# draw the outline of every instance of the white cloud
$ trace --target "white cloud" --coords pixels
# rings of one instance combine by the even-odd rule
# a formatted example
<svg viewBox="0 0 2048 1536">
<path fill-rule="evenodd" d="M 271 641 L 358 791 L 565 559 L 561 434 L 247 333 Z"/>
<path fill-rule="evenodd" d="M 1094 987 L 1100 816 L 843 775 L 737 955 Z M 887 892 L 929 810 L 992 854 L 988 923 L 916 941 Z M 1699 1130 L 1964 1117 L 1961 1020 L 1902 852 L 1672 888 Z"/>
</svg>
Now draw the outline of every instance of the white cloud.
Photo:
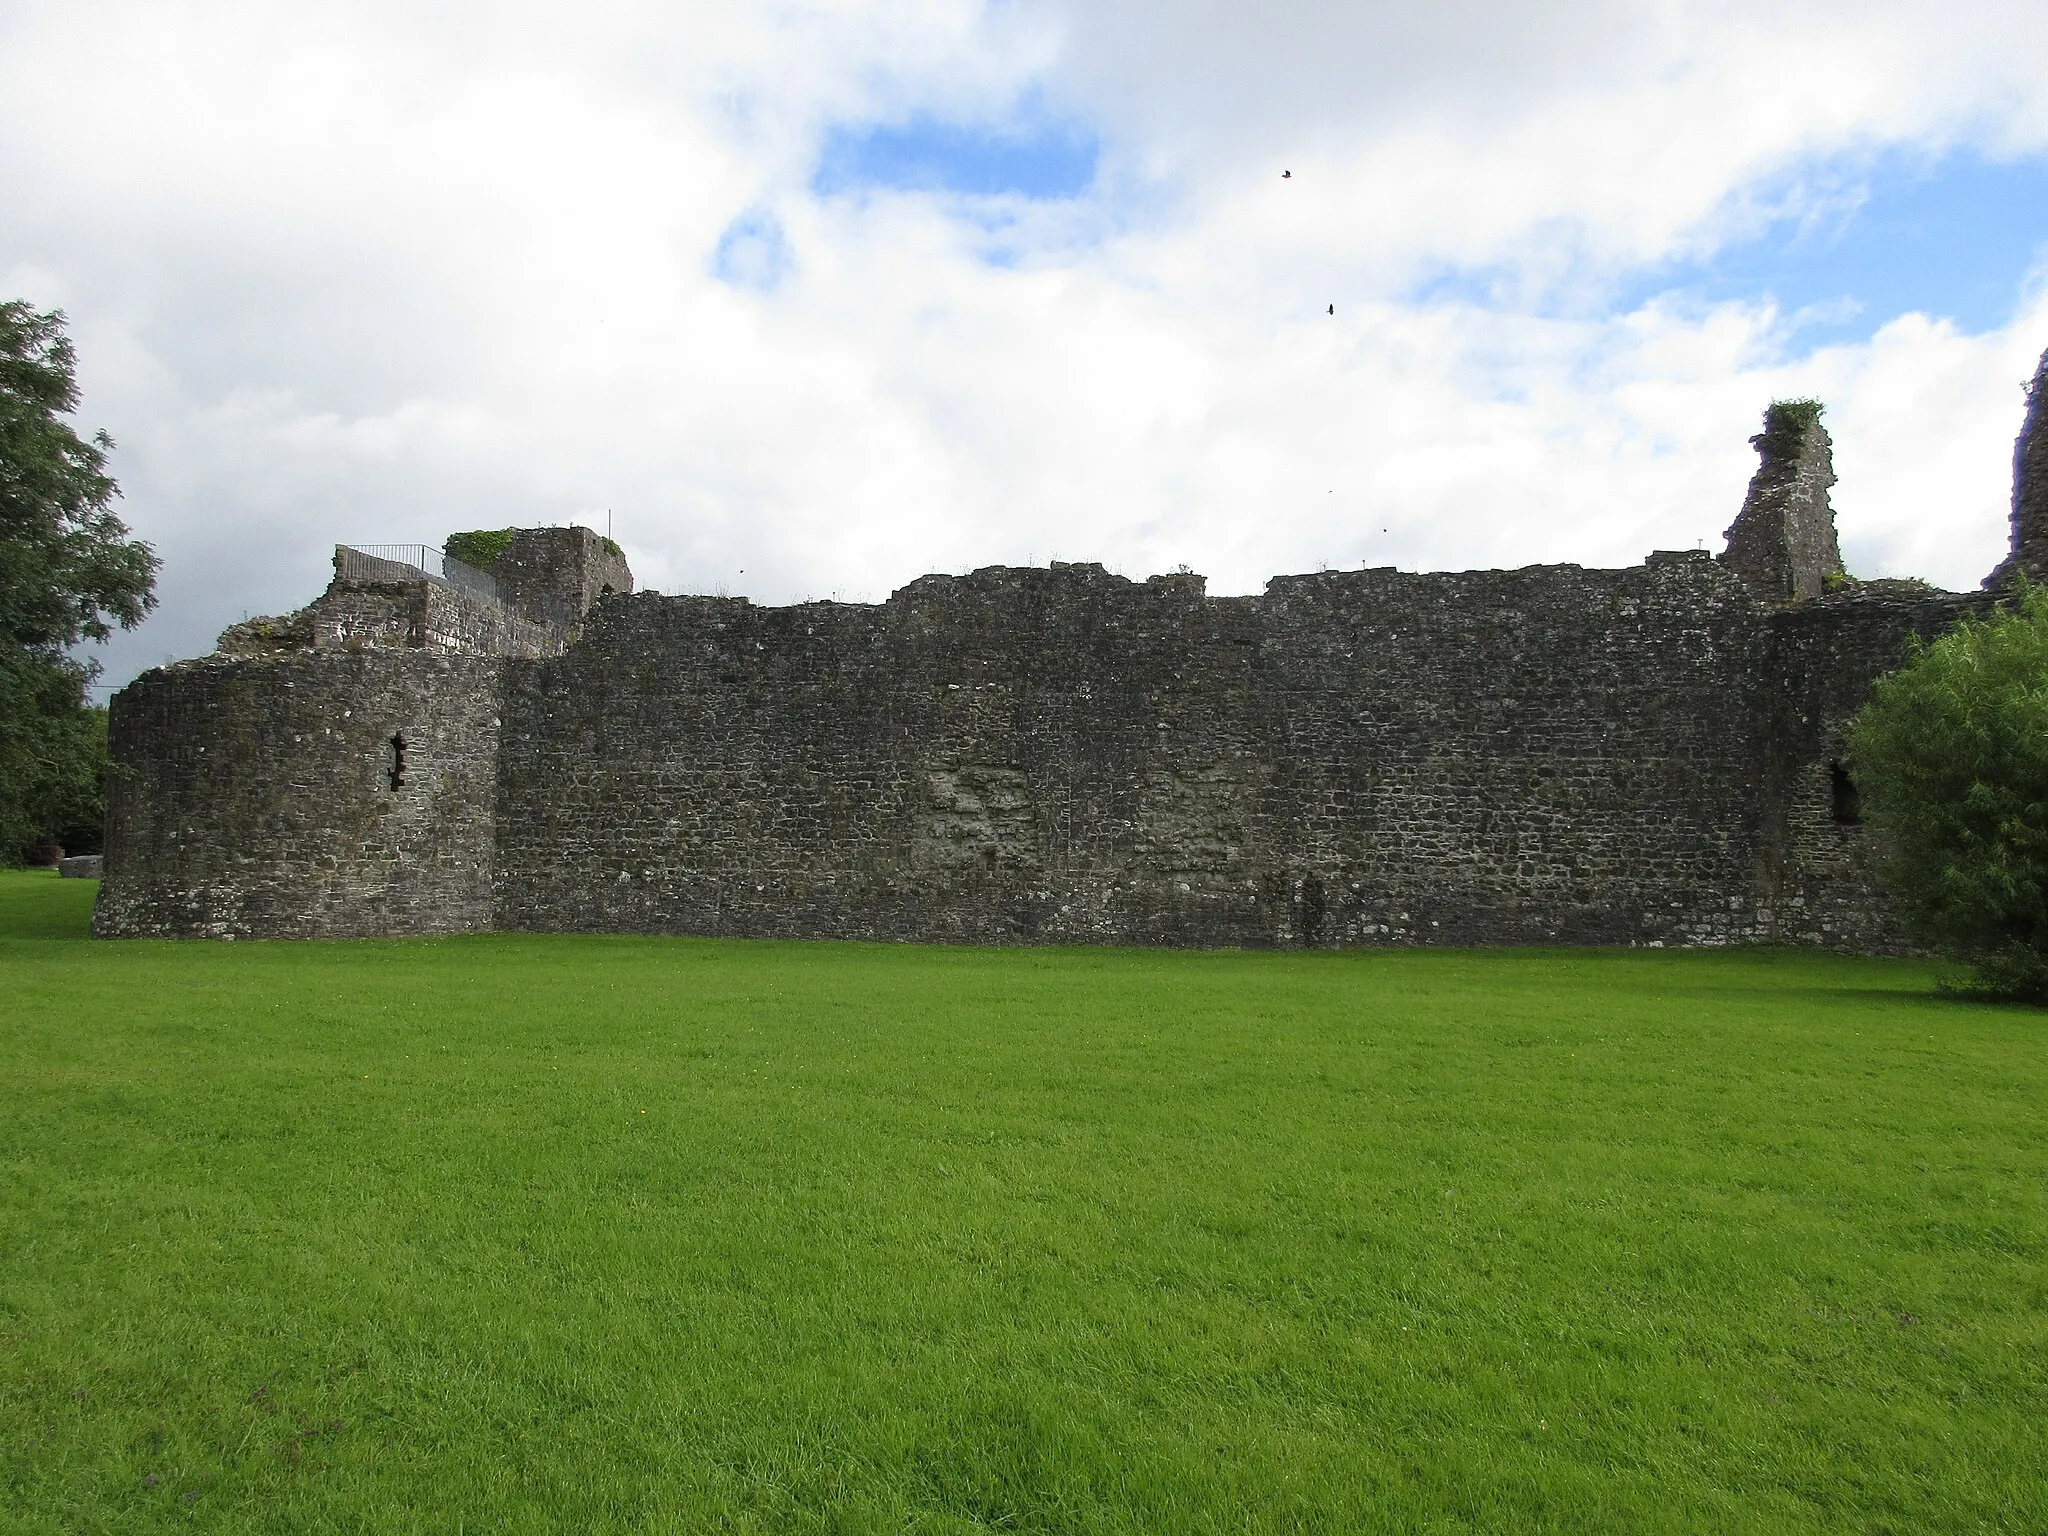
<svg viewBox="0 0 2048 1536">
<path fill-rule="evenodd" d="M 608 507 L 643 579 L 669 590 L 876 597 L 924 571 L 1028 559 L 1099 559 L 1135 574 L 1188 562 L 1230 591 L 1318 564 L 1630 563 L 1653 547 L 1717 545 L 1754 463 L 1745 441 L 1770 397 L 1814 393 L 1829 401 L 1851 565 L 1971 585 L 1999 556 L 2018 381 L 2048 336 L 2041 290 L 1989 336 L 1908 315 L 1863 341 L 1801 353 L 1766 306 L 1613 308 L 1618 274 L 1754 230 L 1759 198 L 1799 197 L 1801 165 L 1866 146 L 2037 151 L 2048 139 L 2039 6 L 1720 4 L 1195 5 L 919 3 L 304 6 L 72 2 L 0 14 L 0 268 L 10 292 L 72 313 L 90 423 L 115 430 L 130 522 L 166 554 L 163 614 L 110 652 L 114 674 L 200 648 L 243 611 L 290 608 L 316 590 L 333 540 L 431 540 L 458 526 L 601 518 Z M 1025 102 L 1101 137 L 1099 184 L 1077 204 L 811 192 L 816 150 L 831 125 L 915 117 L 998 123 Z M 1490 299 L 1416 298 L 1416 279 L 1453 266 L 1490 272 Z"/>
</svg>

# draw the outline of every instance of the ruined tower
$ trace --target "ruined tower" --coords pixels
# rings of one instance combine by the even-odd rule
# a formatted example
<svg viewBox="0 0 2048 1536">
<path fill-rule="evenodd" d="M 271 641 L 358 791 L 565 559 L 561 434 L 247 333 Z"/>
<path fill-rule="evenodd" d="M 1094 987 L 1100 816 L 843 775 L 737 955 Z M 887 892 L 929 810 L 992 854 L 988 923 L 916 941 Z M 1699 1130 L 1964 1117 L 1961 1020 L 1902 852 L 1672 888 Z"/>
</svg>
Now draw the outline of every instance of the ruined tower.
<svg viewBox="0 0 2048 1536">
<path fill-rule="evenodd" d="M 1818 401 L 1776 401 L 1765 411 L 1764 430 L 1750 440 L 1762 458 L 1737 519 L 1728 529 L 1721 561 L 1767 602 L 1807 599 L 1821 595 L 1830 579 L 1843 571 L 1829 489 L 1834 483 L 1830 437 L 1820 423 L 1821 407 Z"/>
<path fill-rule="evenodd" d="M 2015 444 L 2010 553 L 1985 581 L 1986 588 L 2002 588 L 2021 575 L 2033 583 L 2048 582 L 2048 351 L 2044 353 L 2026 390 L 2028 403 L 2023 425 Z"/>
<path fill-rule="evenodd" d="M 520 529 L 488 568 L 510 606 L 556 626 L 576 626 L 603 595 L 633 591 L 633 579 L 617 544 L 583 527 Z"/>
</svg>

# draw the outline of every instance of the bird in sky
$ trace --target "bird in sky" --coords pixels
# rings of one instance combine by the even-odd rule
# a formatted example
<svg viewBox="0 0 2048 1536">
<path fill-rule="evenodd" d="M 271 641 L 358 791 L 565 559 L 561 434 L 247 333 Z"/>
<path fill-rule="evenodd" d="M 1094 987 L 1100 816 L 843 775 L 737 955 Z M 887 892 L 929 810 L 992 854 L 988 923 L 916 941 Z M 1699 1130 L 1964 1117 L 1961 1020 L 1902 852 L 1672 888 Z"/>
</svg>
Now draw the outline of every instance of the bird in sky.
<svg viewBox="0 0 2048 1536">
<path fill-rule="evenodd" d="M 1334 304 L 1328 305 L 1328 313 L 1333 316 L 1334 314 Z"/>
<path fill-rule="evenodd" d="M 1291 170 L 1283 170 L 1283 179 L 1291 179 Z"/>
</svg>

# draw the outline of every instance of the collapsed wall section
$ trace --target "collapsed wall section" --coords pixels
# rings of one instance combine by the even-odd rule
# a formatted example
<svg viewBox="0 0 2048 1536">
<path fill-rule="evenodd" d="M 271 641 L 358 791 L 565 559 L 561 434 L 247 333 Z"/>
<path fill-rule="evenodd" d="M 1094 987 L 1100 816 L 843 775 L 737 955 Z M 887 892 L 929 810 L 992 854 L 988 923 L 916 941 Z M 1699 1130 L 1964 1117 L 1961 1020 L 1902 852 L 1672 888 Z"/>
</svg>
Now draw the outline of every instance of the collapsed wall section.
<svg viewBox="0 0 2048 1536">
<path fill-rule="evenodd" d="M 763 610 L 737 600 L 643 596 L 604 605 L 581 643 L 559 658 L 510 666 L 500 760 L 495 922 L 503 928 L 946 940 L 1317 946 L 1377 942 L 1713 942 L 1769 936 L 1769 883 L 1756 863 L 1762 753 L 1755 710 L 1766 643 L 1755 598 L 1712 559 L 1673 556 L 1624 572 L 1558 567 L 1434 576 L 1368 571 L 1279 579 L 1263 598 L 1207 600 L 1196 577 L 1131 583 L 1088 565 L 923 578 L 878 607 L 825 604 Z"/>
<path fill-rule="evenodd" d="M 489 926 L 495 784 L 502 660 L 368 649 L 292 653 L 271 658 L 190 662 L 144 674 L 114 697 L 110 721 L 110 784 L 107 859 L 93 930 L 103 936 L 346 937 L 474 931 Z"/>
</svg>

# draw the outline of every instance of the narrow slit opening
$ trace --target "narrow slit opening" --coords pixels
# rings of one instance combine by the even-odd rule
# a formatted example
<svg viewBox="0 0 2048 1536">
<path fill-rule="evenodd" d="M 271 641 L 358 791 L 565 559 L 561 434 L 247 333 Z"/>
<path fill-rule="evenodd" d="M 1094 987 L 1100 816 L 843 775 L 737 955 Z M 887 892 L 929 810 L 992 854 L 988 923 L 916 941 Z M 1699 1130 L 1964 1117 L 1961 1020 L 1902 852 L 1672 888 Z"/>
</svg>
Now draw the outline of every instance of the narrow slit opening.
<svg viewBox="0 0 2048 1536">
<path fill-rule="evenodd" d="M 390 738 L 392 757 L 388 775 L 391 790 L 395 792 L 404 786 L 405 778 L 407 743 L 403 735 L 399 733 Z"/>
</svg>

